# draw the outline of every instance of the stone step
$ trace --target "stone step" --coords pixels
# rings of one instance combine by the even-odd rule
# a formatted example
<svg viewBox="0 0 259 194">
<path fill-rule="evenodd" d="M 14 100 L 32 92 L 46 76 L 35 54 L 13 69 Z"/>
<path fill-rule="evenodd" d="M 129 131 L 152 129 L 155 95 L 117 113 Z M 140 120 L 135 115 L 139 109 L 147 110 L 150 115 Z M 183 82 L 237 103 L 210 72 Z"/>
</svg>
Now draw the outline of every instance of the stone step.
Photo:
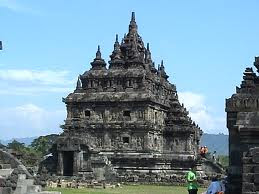
<svg viewBox="0 0 259 194">
<path fill-rule="evenodd" d="M 34 180 L 32 179 L 18 179 L 17 184 L 17 186 L 27 186 L 25 187 L 32 186 L 34 184 Z"/>
<path fill-rule="evenodd" d="M 6 164 L 0 163 L 0 169 L 11 169 L 11 165 L 10 164 Z"/>
<path fill-rule="evenodd" d="M 26 179 L 26 175 L 24 174 L 18 174 L 18 180 L 25 180 Z"/>
<path fill-rule="evenodd" d="M 37 193 L 42 191 L 42 187 L 39 185 L 31 185 L 27 187 L 27 192 L 30 193 Z"/>
<path fill-rule="evenodd" d="M 13 194 L 27 194 L 27 185 L 19 185 L 18 187 L 18 184 Z"/>
<path fill-rule="evenodd" d="M 5 177 L 10 176 L 13 171 L 13 169 L 0 169 L 0 176 Z"/>
</svg>

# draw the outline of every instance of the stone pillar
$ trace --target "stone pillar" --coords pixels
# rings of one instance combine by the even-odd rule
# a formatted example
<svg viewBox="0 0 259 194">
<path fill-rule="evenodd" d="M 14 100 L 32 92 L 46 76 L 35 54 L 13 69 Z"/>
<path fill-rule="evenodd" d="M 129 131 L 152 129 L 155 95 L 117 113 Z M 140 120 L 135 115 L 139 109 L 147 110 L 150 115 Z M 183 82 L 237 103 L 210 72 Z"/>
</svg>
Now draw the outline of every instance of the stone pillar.
<svg viewBox="0 0 259 194">
<path fill-rule="evenodd" d="M 242 153 L 240 147 L 240 136 L 237 128 L 233 128 L 229 130 L 229 170 L 228 174 L 229 180 L 229 185 L 230 193 L 241 194 L 242 188 L 242 176 L 241 172 L 242 166 L 241 160 L 242 162 Z"/>
<path fill-rule="evenodd" d="M 63 154 L 60 150 L 58 153 L 58 157 L 57 172 L 58 175 L 63 175 L 63 168 L 64 170 L 63 163 Z"/>
</svg>

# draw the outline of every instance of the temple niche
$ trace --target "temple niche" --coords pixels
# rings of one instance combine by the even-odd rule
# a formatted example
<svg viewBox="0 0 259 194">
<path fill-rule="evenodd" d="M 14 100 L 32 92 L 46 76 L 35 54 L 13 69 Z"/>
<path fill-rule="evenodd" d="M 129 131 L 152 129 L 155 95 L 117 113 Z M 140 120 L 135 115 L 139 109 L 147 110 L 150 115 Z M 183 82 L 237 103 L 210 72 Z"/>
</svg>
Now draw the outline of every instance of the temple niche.
<svg viewBox="0 0 259 194">
<path fill-rule="evenodd" d="M 254 72 L 252 68 L 246 68 L 244 73 L 243 80 L 240 87 L 236 87 L 236 93 L 231 96 L 232 97 L 226 100 L 227 124 L 229 131 L 229 152 L 230 166 L 228 174 L 229 178 L 229 193 L 242 194 L 254 194 L 259 192 L 259 175 L 258 177 L 259 169 L 259 106 L 259 76 Z M 259 72 L 259 57 L 255 57 L 254 65 L 257 69 L 257 72 Z"/>
<path fill-rule="evenodd" d="M 70 176 L 74 175 L 93 176 L 100 180 L 107 179 L 107 171 L 114 173 L 115 177 L 120 178 L 127 173 L 141 178 L 140 174 L 145 175 L 156 173 L 166 176 L 190 167 L 197 160 L 200 137 L 202 133 L 201 129 L 191 120 L 183 104 L 179 103 L 176 86 L 168 81 L 168 76 L 165 70 L 165 66 L 163 60 L 157 69 L 152 59 L 149 44 L 145 45 L 138 31 L 134 13 L 132 13 L 129 30 L 120 43 L 116 34 L 114 46 L 108 65 L 102 57 L 100 47 L 98 46 L 95 59 L 91 62 L 91 69 L 79 75 L 75 91 L 62 100 L 67 106 L 67 117 L 63 126 L 64 131 L 57 140 L 57 174 Z"/>
</svg>

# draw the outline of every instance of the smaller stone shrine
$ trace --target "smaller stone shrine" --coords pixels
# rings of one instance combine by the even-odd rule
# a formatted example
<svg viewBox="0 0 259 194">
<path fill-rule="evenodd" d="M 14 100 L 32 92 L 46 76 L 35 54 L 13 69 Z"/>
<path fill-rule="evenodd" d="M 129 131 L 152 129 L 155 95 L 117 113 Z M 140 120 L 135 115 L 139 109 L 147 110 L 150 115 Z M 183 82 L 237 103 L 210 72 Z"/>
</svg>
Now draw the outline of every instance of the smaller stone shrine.
<svg viewBox="0 0 259 194">
<path fill-rule="evenodd" d="M 243 80 L 240 87 L 236 87 L 236 93 L 232 95 L 232 97 L 226 100 L 227 124 L 229 131 L 229 175 L 229 193 L 234 194 L 255 194 L 259 192 L 259 173 L 258 168 L 259 162 L 259 118 L 259 76 L 254 72 L 252 68 L 246 68 L 244 73 Z M 255 57 L 254 65 L 257 69 L 257 72 L 259 72 L 259 57 Z"/>
</svg>

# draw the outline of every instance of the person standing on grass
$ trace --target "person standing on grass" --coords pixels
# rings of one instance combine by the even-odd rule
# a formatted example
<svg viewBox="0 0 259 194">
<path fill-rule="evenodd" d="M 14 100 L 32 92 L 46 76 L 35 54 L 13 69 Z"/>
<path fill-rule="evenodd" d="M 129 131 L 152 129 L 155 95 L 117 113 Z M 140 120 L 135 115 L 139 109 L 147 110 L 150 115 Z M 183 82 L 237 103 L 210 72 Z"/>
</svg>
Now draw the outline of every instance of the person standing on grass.
<svg viewBox="0 0 259 194">
<path fill-rule="evenodd" d="M 212 178 L 212 181 L 207 190 L 206 194 L 224 194 L 225 190 L 225 186 L 223 185 L 222 181 L 218 180 L 218 177 L 216 176 Z"/>
<path fill-rule="evenodd" d="M 187 187 L 189 194 L 197 194 L 198 190 L 197 178 L 196 173 L 196 167 L 194 163 L 191 167 L 191 169 L 187 174 L 187 181 L 188 185 Z"/>
</svg>

